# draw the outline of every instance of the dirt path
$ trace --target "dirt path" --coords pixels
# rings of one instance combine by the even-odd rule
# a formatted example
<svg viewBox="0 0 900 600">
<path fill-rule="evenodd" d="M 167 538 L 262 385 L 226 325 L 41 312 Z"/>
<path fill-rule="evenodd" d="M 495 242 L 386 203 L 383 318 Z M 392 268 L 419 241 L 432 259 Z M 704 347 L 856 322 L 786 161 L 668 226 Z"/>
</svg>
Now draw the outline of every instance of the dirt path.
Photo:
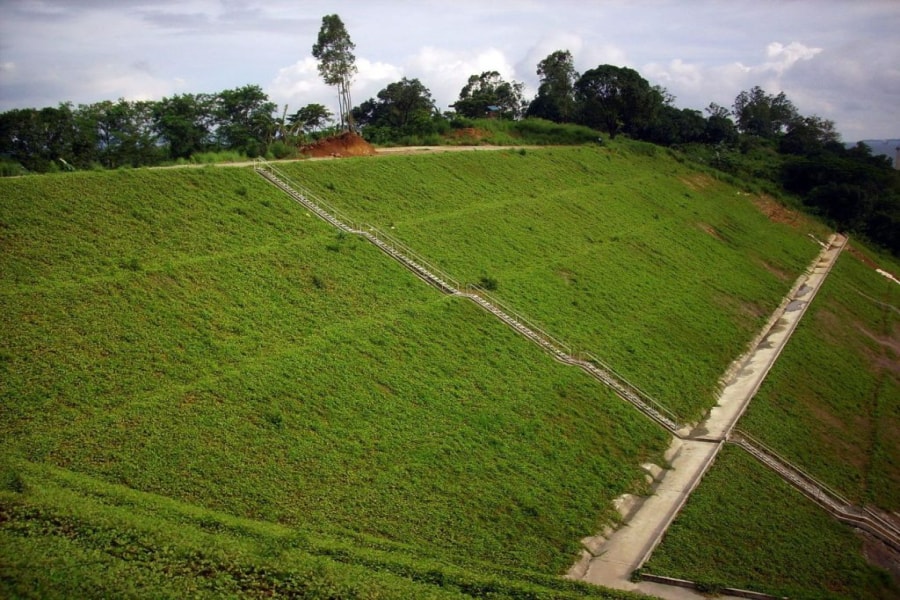
<svg viewBox="0 0 900 600">
<path fill-rule="evenodd" d="M 469 145 L 465 146 L 441 146 L 404 146 L 381 148 L 376 148 L 374 157 L 382 156 L 416 154 L 430 154 L 452 152 L 475 151 L 487 151 L 533 149 L 544 148 L 545 146 L 524 145 L 520 146 Z M 149 168 L 156 169 L 183 168 L 200 168 L 208 166 L 225 167 L 246 167 L 255 165 L 257 161 L 251 160 L 246 161 L 198 164 L 169 165 Z M 334 160 L 342 157 L 334 156 L 326 156 L 324 157 L 312 157 L 271 160 L 266 162 L 274 164 L 326 160 Z"/>
<path fill-rule="evenodd" d="M 612 588 L 642 592 L 668 599 L 703 599 L 702 595 L 691 590 L 647 582 L 631 582 L 630 577 L 632 572 L 644 564 L 687 499 L 715 458 L 719 450 L 744 412 L 799 322 L 846 243 L 846 238 L 834 234 L 807 272 L 801 276 L 752 345 L 752 349 L 736 361 L 729 378 L 709 416 L 693 430 L 680 432 L 688 439 L 674 438 L 666 457 L 672 468 L 663 472 L 657 481 L 654 495 L 642 500 L 625 518 L 625 523 L 607 539 L 600 537 L 587 540 L 582 558 L 569 572 L 568 577 Z"/>
</svg>

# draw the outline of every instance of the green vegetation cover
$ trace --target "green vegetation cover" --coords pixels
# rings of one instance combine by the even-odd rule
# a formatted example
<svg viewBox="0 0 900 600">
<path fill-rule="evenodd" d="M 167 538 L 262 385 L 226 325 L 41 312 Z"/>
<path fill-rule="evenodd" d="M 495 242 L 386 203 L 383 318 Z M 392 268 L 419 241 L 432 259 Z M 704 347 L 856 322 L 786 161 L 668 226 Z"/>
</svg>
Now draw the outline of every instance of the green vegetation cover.
<svg viewBox="0 0 900 600">
<path fill-rule="evenodd" d="M 501 596 L 525 589 L 602 593 L 556 578 L 572 561 L 580 539 L 615 517 L 611 499 L 644 484 L 640 463 L 659 460 L 667 438 L 657 427 L 588 376 L 554 361 L 468 300 L 441 295 L 359 238 L 339 235 L 245 167 L 70 174 L 2 180 L 2 338 L 0 342 L 0 451 L 4 457 L 1 531 L 4 592 L 70 596 L 97 584 L 97 594 L 130 594 L 123 577 L 155 590 L 167 572 L 184 574 L 158 590 L 178 596 L 195 584 L 213 596 L 224 579 L 245 581 L 306 579 L 313 571 L 340 588 L 351 577 L 305 557 L 281 575 L 268 573 L 282 552 L 267 541 L 251 544 L 243 530 L 225 536 L 198 558 L 194 529 L 216 533 L 219 519 L 245 519 L 308 535 L 299 552 L 341 539 L 340 560 L 449 590 L 494 590 Z M 173 521 L 148 515 L 138 525 L 122 520 L 107 505 L 154 505 L 161 497 L 197 508 Z M 81 482 L 58 493 L 48 477 Z M 237 573 L 255 569 L 271 574 L 242 580 Z M 129 501 L 128 488 L 149 496 Z M 230 535 L 241 548 L 232 561 Z"/>
<path fill-rule="evenodd" d="M 441 295 L 360 238 L 334 231 L 247 168 L 202 168 L 55 175 L 0 180 L 0 327 L 0 539 L 4 594 L 70 597 L 91 590 L 102 595 L 219 596 L 286 593 L 317 597 L 629 597 L 559 579 L 575 558 L 579 539 L 615 519 L 612 498 L 645 489 L 640 463 L 659 462 L 668 437 L 657 426 L 582 372 L 560 364 L 466 299 Z M 711 406 L 719 378 L 816 253 L 827 230 L 799 218 L 779 219 L 771 203 L 684 166 L 667 152 L 625 140 L 609 146 L 391 157 L 284 165 L 284 169 L 358 220 L 389 231 L 457 279 L 482 286 L 578 349 L 597 355 L 687 419 L 697 419 Z"/>
<path fill-rule="evenodd" d="M 492 293 L 577 350 L 598 356 L 686 421 L 698 421 L 713 404 L 718 381 L 733 360 L 741 354 L 802 271 L 816 255 L 820 247 L 807 234 L 827 236 L 825 229 L 797 217 L 792 223 L 772 223 L 747 193 L 679 163 L 672 155 L 648 144 L 623 141 L 611 146 L 393 157 L 372 161 L 352 160 L 284 165 L 285 171 L 354 219 L 388 231 L 460 281 L 496 288 Z"/>
</svg>

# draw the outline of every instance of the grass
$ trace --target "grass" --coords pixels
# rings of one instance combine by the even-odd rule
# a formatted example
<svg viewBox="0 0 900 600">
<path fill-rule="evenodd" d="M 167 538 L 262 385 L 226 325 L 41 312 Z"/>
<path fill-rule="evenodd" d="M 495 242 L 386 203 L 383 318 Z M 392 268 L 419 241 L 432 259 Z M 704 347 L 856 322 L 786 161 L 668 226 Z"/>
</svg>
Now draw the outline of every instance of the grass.
<svg viewBox="0 0 900 600">
<path fill-rule="evenodd" d="M 900 591 L 886 572 L 868 565 L 862 557 L 862 542 L 851 529 L 835 520 L 738 447 L 726 446 L 698 488 L 692 495 L 645 567 L 646 572 L 696 581 L 711 592 L 728 586 L 798 599 L 895 599 Z"/>
<path fill-rule="evenodd" d="M 0 567 L 11 590 L 38 589 L 38 595 L 78 595 L 101 582 L 110 595 L 134 595 L 128 581 L 144 582 L 162 595 L 181 596 L 202 583 L 204 594 L 237 593 L 279 567 L 267 543 L 244 550 L 239 538 L 236 563 L 229 562 L 231 538 L 216 536 L 212 558 L 193 559 L 206 543 L 190 531 L 218 529 L 214 515 L 265 523 L 322 540 L 364 540 L 365 554 L 337 544 L 327 559 L 303 557 L 282 580 L 306 580 L 315 572 L 343 589 L 360 571 L 334 575 L 334 561 L 356 563 L 452 592 L 477 589 L 451 581 L 492 581 L 485 573 L 507 572 L 502 597 L 533 585 L 551 595 L 570 587 L 550 583 L 572 563 L 579 539 L 617 518 L 610 503 L 618 494 L 643 488 L 641 462 L 660 460 L 667 438 L 651 423 L 581 372 L 557 363 L 467 300 L 442 296 L 357 237 L 338 235 L 249 170 L 207 168 L 85 173 L 0 181 L 0 306 L 0 453 L 11 461 L 2 508 Z M 184 523 L 148 516 L 137 533 L 123 511 L 103 512 L 128 490 L 194 507 L 200 515 Z M 56 496 L 54 477 L 80 482 L 79 498 Z M 138 550 L 125 558 L 110 540 L 121 534 Z M 385 575 L 399 591 L 386 597 L 410 597 L 405 584 Z M 24 563 L 50 566 L 44 575 L 20 566 Z M 100 497 L 94 487 L 108 485 L 119 491 Z M 215 569 L 214 583 L 195 576 Z"/>
<path fill-rule="evenodd" d="M 553 148 L 543 150 L 457 153 L 444 156 L 406 156 L 286 165 L 286 171 L 355 219 L 389 231 L 456 278 L 468 283 L 491 280 L 500 298 L 576 348 L 599 356 L 686 420 L 698 420 L 714 402 L 718 378 L 742 351 L 819 248 L 805 234 L 825 235 L 822 228 L 801 220 L 793 226 L 771 223 L 742 191 L 690 170 L 653 146 L 623 140 L 607 147 Z"/>
<path fill-rule="evenodd" d="M 300 528 L 240 518 L 104 482 L 69 471 L 22 461 L 4 462 L 4 475 L 14 469 L 20 487 L 0 489 L 0 543 L 3 550 L 0 566 L 0 592 L 5 597 L 71 598 L 76 597 L 240 598 L 282 596 L 310 598 L 396 598 L 459 599 L 476 597 L 509 598 L 600 598 L 624 600 L 635 596 L 562 580 L 554 577 L 500 568 L 463 569 L 417 556 L 414 548 L 352 533 L 329 537 Z"/>
<path fill-rule="evenodd" d="M 872 504 L 889 511 L 900 511 L 900 378 L 898 344 L 900 333 L 900 286 L 875 272 L 875 260 L 888 272 L 900 273 L 900 265 L 885 256 L 875 256 L 860 248 L 843 254 L 739 425 L 787 458 L 856 503 Z"/>
<path fill-rule="evenodd" d="M 337 234 L 248 169 L 205 168 L 67 174 L 0 181 L 0 504 L 0 596 L 136 596 L 149 589 L 161 597 L 302 594 L 312 597 L 630 597 L 558 579 L 573 562 L 579 539 L 617 518 L 610 501 L 621 493 L 645 491 L 640 463 L 660 461 L 667 439 L 657 427 L 583 373 L 555 362 L 467 300 L 440 295 L 357 237 Z M 808 222 L 772 223 L 755 204 L 761 199 L 687 167 L 656 147 L 622 140 L 603 146 L 307 162 L 283 167 L 351 215 L 389 231 L 459 279 L 490 286 L 503 300 L 546 326 L 551 333 L 600 356 L 689 419 L 709 408 L 718 380 L 819 248 L 806 235 L 825 236 L 824 229 Z M 699 494 L 718 498 L 695 511 L 660 556 L 702 583 L 803 591 L 827 567 L 834 597 L 890 591 L 882 576 L 860 564 L 858 543 L 765 472 L 732 456 L 715 465 Z M 874 399 L 861 405 L 869 419 L 852 440 L 868 440 L 865 498 L 894 497 L 894 386 L 883 341 L 895 327 L 880 308 L 892 298 L 865 278 L 834 292 L 873 344 L 862 344 L 865 374 L 851 384 Z M 709 537 L 691 538 L 696 523 L 716 528 L 728 566 L 700 554 Z M 799 522 L 795 539 L 766 523 Z"/>
</svg>

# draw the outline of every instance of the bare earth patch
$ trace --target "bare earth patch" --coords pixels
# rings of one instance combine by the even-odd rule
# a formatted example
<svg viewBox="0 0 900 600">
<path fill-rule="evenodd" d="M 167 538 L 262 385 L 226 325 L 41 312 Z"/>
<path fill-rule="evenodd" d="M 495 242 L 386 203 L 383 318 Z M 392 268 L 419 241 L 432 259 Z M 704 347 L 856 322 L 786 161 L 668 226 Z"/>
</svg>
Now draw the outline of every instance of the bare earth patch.
<svg viewBox="0 0 900 600">
<path fill-rule="evenodd" d="M 765 261 L 760 260 L 759 263 L 769 272 L 777 277 L 782 281 L 787 281 L 791 280 L 792 276 L 791 274 L 783 270 L 776 267 Z"/>
<path fill-rule="evenodd" d="M 700 173 L 697 173 L 678 178 L 683 183 L 690 189 L 694 191 L 698 191 L 706 189 L 714 182 L 713 178 L 708 175 Z"/>
<path fill-rule="evenodd" d="M 890 573 L 895 582 L 900 583 L 900 552 L 891 548 L 868 533 L 858 533 L 863 539 L 863 554 L 869 562 L 884 569 Z"/>
<path fill-rule="evenodd" d="M 477 128 L 462 128 L 460 129 L 453 130 L 447 134 L 448 138 L 460 140 L 467 140 L 479 142 L 489 134 L 485 131 Z"/>
<path fill-rule="evenodd" d="M 773 222 L 787 224 L 796 227 L 802 222 L 803 218 L 800 213 L 784 206 L 772 197 L 766 194 L 754 197 L 753 201 L 754 205 Z"/>
<path fill-rule="evenodd" d="M 857 329 L 868 338 L 880 345 L 883 349 L 879 356 L 871 355 L 868 356 L 870 362 L 874 364 L 877 369 L 884 369 L 900 376 L 900 363 L 897 362 L 896 357 L 900 355 L 900 334 L 896 325 L 893 329 L 892 335 L 888 336 L 874 333 L 858 324 Z"/>
<path fill-rule="evenodd" d="M 355 133 L 347 132 L 338 136 L 324 139 L 301 148 L 301 153 L 314 158 L 333 157 L 364 156 L 371 156 L 376 154 L 376 150 L 371 144 Z"/>
<path fill-rule="evenodd" d="M 708 224 L 704 223 L 697 223 L 697 226 L 702 230 L 716 239 L 720 241 L 724 241 L 724 240 L 720 233 L 712 226 Z"/>
</svg>

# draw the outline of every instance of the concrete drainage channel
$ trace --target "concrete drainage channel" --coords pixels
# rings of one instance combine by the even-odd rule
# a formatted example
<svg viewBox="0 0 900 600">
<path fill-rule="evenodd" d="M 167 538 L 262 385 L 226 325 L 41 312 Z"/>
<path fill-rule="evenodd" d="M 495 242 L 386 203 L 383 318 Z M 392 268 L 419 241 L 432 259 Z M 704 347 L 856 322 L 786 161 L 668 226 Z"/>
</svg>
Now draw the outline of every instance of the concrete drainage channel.
<svg viewBox="0 0 900 600">
<path fill-rule="evenodd" d="M 705 421 L 689 432 L 680 432 L 685 439 L 674 438 L 667 454 L 672 468 L 662 472 L 655 485 L 654 494 L 644 500 L 625 519 L 625 524 L 601 541 L 589 539 L 581 559 L 568 574 L 572 578 L 619 589 L 637 591 L 665 598 L 703 598 L 695 584 L 640 572 L 642 568 L 695 487 L 712 464 L 720 448 L 731 436 L 735 425 L 764 380 L 846 243 L 846 237 L 833 236 L 812 265 L 798 280 L 755 342 L 751 350 L 736 361 L 714 407 Z M 721 590 L 729 597 L 765 598 L 769 596 L 742 590 Z M 632 581 L 633 573 L 639 573 L 642 581 Z"/>
<path fill-rule="evenodd" d="M 637 591 L 673 600 L 706 598 L 695 583 L 640 572 L 675 517 L 705 474 L 772 366 L 846 244 L 846 237 L 833 235 L 807 271 L 798 280 L 755 341 L 751 350 L 734 362 L 718 401 L 705 421 L 693 429 L 681 428 L 670 412 L 594 358 L 586 360 L 572 354 L 568 347 L 478 289 L 465 289 L 398 242 L 371 227 L 355 226 L 269 164 L 259 160 L 255 167 L 256 172 L 324 220 L 343 231 L 363 236 L 426 282 L 445 293 L 467 297 L 549 352 L 555 359 L 582 369 L 672 433 L 674 438 L 665 458 L 672 467 L 666 470 L 654 465 L 644 465 L 654 484 L 654 495 L 641 499 L 623 497 L 616 501 L 625 525 L 582 540 L 584 550 L 580 559 L 570 570 L 566 577 L 612 588 Z M 718 591 L 723 598 L 769 599 L 774 597 L 746 590 L 724 589 Z M 844 522 L 864 527 L 869 516 L 857 517 L 859 510 Z M 894 537 L 898 532 L 878 522 L 873 528 Z M 772 469 L 772 464 L 742 443 L 742 447 Z M 796 485 L 784 470 L 774 469 L 784 478 Z M 641 581 L 632 581 L 632 573 L 640 573 Z"/>
</svg>

